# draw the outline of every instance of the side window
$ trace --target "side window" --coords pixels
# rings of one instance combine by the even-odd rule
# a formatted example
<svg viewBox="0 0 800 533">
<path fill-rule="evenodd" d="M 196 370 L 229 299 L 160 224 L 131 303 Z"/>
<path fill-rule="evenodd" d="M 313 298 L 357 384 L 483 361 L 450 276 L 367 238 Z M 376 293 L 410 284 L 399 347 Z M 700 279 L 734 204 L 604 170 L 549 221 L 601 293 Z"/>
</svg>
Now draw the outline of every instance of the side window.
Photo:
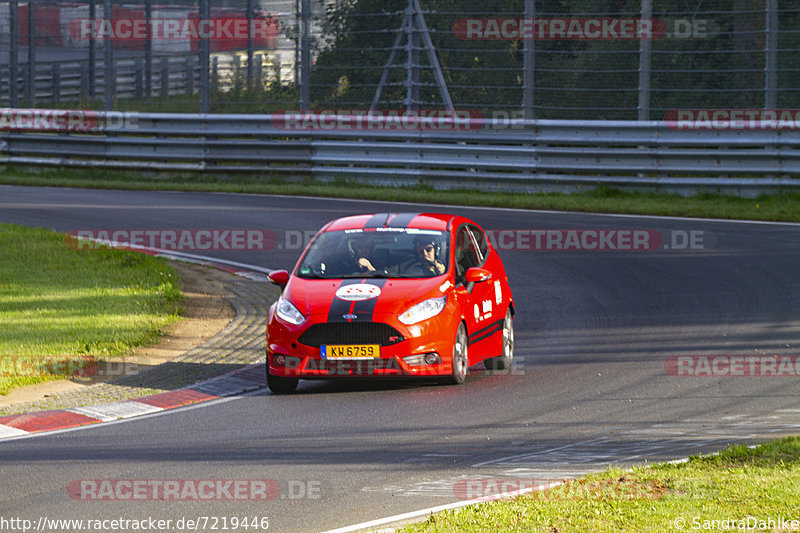
<svg viewBox="0 0 800 533">
<path fill-rule="evenodd" d="M 461 225 L 456 234 L 455 251 L 455 269 L 456 267 L 455 278 L 456 284 L 463 282 L 464 276 L 467 269 L 480 265 L 478 256 L 470 234 L 466 225 Z"/>
<path fill-rule="evenodd" d="M 479 265 L 481 265 L 485 262 L 488 251 L 488 242 L 485 233 L 477 226 L 469 223 L 468 227 L 473 236 L 478 247 L 478 253 Z"/>
</svg>

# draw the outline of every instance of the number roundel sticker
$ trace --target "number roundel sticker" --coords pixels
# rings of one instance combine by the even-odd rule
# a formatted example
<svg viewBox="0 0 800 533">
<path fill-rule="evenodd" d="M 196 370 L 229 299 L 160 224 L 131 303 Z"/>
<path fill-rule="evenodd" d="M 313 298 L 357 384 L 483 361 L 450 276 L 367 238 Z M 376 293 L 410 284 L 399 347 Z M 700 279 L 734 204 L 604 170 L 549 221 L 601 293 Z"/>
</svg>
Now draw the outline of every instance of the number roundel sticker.
<svg viewBox="0 0 800 533">
<path fill-rule="evenodd" d="M 354 284 L 340 287 L 336 292 L 335 296 L 340 299 L 346 301 L 361 301 L 376 298 L 381 294 L 381 290 L 379 286 L 368 284 Z"/>
</svg>

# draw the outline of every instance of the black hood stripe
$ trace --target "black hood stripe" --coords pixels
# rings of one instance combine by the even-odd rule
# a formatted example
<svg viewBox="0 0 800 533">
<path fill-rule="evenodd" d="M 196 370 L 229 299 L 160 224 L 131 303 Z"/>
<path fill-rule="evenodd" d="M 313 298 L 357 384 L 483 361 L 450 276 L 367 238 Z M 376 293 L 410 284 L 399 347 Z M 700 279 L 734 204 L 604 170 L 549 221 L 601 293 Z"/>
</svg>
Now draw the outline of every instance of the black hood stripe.
<svg viewBox="0 0 800 533">
<path fill-rule="evenodd" d="M 411 221 L 422 213 L 379 213 L 377 214 L 373 214 L 364 224 L 363 229 L 373 229 L 381 227 L 400 228 L 407 228 Z"/>
<path fill-rule="evenodd" d="M 391 214 L 385 213 L 379 213 L 371 216 L 366 222 L 363 229 L 373 229 L 384 226 L 388 220 Z"/>
<path fill-rule="evenodd" d="M 422 213 L 401 213 L 396 215 L 388 221 L 387 227 L 396 228 L 407 228 L 411 221 Z"/>
<path fill-rule="evenodd" d="M 358 317 L 354 320 L 359 322 L 368 321 L 372 321 L 374 311 L 377 301 L 380 297 L 359 301 L 346 301 L 334 296 L 331 305 L 329 309 L 328 322 L 347 322 L 354 321 L 344 318 L 344 315 L 353 314 Z M 382 287 L 386 283 L 387 279 L 350 279 L 342 281 L 337 290 L 345 286 L 359 284 L 367 284 Z"/>
</svg>

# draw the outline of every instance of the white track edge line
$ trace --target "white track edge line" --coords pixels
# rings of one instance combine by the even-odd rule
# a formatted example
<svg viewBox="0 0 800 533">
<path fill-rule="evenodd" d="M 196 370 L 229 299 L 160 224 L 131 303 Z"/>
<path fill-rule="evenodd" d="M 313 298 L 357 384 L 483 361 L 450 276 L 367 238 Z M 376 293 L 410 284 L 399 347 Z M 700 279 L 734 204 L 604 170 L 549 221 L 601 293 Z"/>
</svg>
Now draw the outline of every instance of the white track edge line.
<svg viewBox="0 0 800 533">
<path fill-rule="evenodd" d="M 348 533 L 396 522 L 417 518 L 442 511 L 456 509 L 473 505 L 497 500 L 510 498 L 521 495 L 540 490 L 544 490 L 555 487 L 563 483 L 559 481 L 544 486 L 527 488 L 486 497 L 479 498 L 457 502 L 405 513 L 339 528 L 326 531 L 322 533 Z"/>
</svg>

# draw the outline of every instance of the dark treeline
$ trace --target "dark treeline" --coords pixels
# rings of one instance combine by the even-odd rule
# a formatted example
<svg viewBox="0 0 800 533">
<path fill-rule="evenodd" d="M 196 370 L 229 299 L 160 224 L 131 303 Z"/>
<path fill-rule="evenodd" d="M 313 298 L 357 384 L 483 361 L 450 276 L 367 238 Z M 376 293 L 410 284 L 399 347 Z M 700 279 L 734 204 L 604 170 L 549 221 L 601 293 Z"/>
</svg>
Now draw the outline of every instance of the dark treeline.
<svg viewBox="0 0 800 533">
<path fill-rule="evenodd" d="M 765 99 L 766 0 L 653 0 L 653 18 L 657 32 L 651 40 L 650 81 L 650 119 L 661 119 L 670 108 L 763 108 Z M 617 39 L 612 37 L 601 39 L 534 39 L 535 61 L 534 105 L 536 118 L 636 119 L 639 102 L 640 39 Z M 468 20 L 523 18 L 524 1 L 421 0 L 424 17 L 455 106 L 486 111 L 518 112 L 521 107 L 525 41 L 518 39 L 466 39 L 455 30 Z M 312 101 L 317 105 L 358 108 L 370 105 L 409 0 L 341 0 L 331 5 L 322 21 L 323 36 L 315 41 L 319 53 L 312 76 Z M 798 73 L 800 69 L 800 6 L 794 1 L 780 0 L 777 64 L 778 78 L 777 104 L 779 108 L 800 108 Z M 536 19 L 638 19 L 641 12 L 641 0 L 536 0 Z M 403 39 L 381 106 L 387 108 L 402 107 L 406 93 L 406 43 Z M 442 102 L 424 49 L 420 49 L 419 107 L 441 107 Z"/>
</svg>

